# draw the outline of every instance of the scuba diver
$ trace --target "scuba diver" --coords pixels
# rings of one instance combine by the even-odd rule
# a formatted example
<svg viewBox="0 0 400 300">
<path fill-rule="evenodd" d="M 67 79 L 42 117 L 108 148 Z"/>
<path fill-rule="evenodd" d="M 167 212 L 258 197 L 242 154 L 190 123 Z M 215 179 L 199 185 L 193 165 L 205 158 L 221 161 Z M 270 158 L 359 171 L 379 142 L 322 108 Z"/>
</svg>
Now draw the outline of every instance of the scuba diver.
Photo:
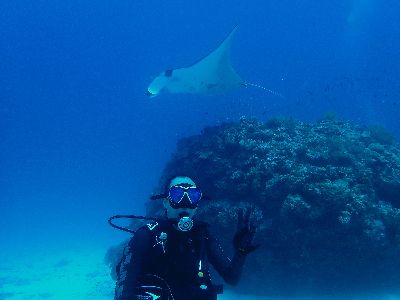
<svg viewBox="0 0 400 300">
<path fill-rule="evenodd" d="M 260 246 L 252 244 L 255 231 L 255 227 L 250 221 L 250 209 L 238 211 L 238 228 L 233 240 L 234 252 L 233 258 L 229 259 L 224 253 L 215 236 L 210 232 L 208 224 L 200 220 L 193 219 L 200 200 L 202 199 L 202 192 L 191 178 L 183 176 L 176 176 L 169 182 L 167 194 L 155 195 L 152 199 L 163 199 L 166 215 L 165 219 L 154 219 L 148 224 L 138 229 L 124 250 L 122 258 L 117 267 L 117 279 L 115 291 L 115 300 L 187 300 L 216 300 L 218 294 L 222 294 L 222 285 L 212 285 L 209 269 L 211 264 L 227 284 L 235 285 L 239 282 L 246 256 Z"/>
</svg>

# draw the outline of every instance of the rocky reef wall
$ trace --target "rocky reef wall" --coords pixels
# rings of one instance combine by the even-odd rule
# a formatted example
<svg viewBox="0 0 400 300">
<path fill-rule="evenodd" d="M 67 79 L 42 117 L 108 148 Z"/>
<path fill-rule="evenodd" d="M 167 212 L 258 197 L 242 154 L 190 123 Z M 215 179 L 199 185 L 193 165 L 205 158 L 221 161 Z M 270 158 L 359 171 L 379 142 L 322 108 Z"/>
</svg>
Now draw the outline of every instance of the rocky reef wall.
<svg viewBox="0 0 400 300">
<path fill-rule="evenodd" d="M 285 118 L 275 118 L 265 122 L 243 117 L 239 122 L 205 128 L 201 134 L 180 140 L 176 151 L 166 167 L 160 181 L 160 187 L 164 187 L 166 179 L 175 174 L 184 174 L 195 178 L 202 190 L 212 200 L 204 200 L 197 216 L 208 221 L 219 235 L 224 248 L 230 249 L 238 207 L 255 207 L 253 217 L 258 223 L 257 241 L 263 246 L 249 257 L 241 288 L 262 293 L 291 293 L 315 291 L 355 291 L 360 289 L 385 290 L 394 289 L 400 285 L 400 146 L 391 135 L 380 126 L 365 127 L 335 120 L 332 115 L 316 123 L 308 124 Z M 148 208 L 149 215 L 158 209 L 152 202 Z"/>
</svg>

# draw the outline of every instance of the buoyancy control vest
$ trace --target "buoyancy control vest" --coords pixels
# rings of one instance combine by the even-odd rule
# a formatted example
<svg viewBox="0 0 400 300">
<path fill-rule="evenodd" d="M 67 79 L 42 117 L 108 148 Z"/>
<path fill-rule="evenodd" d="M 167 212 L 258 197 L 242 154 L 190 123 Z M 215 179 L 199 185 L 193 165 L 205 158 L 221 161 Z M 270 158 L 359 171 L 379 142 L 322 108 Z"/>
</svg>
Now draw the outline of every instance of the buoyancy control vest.
<svg viewBox="0 0 400 300">
<path fill-rule="evenodd" d="M 190 299 L 194 300 L 199 299 L 217 299 L 217 294 L 222 294 L 222 285 L 213 285 L 208 267 L 207 252 L 207 246 L 208 224 L 200 221 L 194 221 L 193 226 L 190 230 L 186 231 L 177 230 L 177 220 L 165 219 L 154 219 L 139 229 L 137 229 L 149 236 L 150 244 L 142 246 L 146 248 L 146 256 L 135 259 L 142 259 L 142 266 L 141 275 L 138 279 L 137 294 L 139 299 L 144 299 L 150 295 L 158 295 L 153 299 L 171 300 Z M 135 253 L 131 254 L 135 257 Z"/>
</svg>

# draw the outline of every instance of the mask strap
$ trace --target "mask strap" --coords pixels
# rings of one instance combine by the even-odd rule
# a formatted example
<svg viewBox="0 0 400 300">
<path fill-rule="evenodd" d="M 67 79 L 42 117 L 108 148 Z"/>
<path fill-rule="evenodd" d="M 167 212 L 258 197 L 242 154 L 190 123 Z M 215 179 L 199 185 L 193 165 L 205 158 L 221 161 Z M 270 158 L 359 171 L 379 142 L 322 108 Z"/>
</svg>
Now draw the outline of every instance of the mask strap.
<svg viewBox="0 0 400 300">
<path fill-rule="evenodd" d="M 152 195 L 150 198 L 150 200 L 155 200 L 164 199 L 168 197 L 168 194 L 159 194 L 155 195 Z"/>
</svg>

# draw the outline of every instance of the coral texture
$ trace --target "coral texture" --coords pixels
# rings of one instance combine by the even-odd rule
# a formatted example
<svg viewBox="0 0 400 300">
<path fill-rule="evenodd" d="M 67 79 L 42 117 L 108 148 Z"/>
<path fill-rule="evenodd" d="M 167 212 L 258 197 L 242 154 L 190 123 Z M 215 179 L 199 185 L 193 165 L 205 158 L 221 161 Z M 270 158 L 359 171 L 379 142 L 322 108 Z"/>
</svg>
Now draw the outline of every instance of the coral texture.
<svg viewBox="0 0 400 300">
<path fill-rule="evenodd" d="M 292 292 L 323 290 L 348 291 L 368 286 L 372 289 L 392 289 L 400 284 L 400 148 L 392 136 L 379 126 L 364 127 L 345 122 L 336 121 L 333 117 L 328 117 L 314 124 L 307 124 L 292 119 L 274 118 L 264 123 L 250 118 L 242 118 L 240 122 L 205 128 L 201 134 L 179 140 L 176 152 L 167 165 L 160 181 L 160 186 L 164 186 L 166 179 L 175 174 L 183 174 L 194 177 L 203 191 L 212 200 L 204 200 L 198 212 L 198 216 L 210 222 L 218 233 L 224 248 L 230 249 L 238 207 L 254 207 L 253 217 L 258 225 L 257 241 L 263 245 L 249 257 L 242 283 L 253 290 L 275 292 L 287 291 Z M 150 204 L 149 211 L 155 210 Z"/>
</svg>

